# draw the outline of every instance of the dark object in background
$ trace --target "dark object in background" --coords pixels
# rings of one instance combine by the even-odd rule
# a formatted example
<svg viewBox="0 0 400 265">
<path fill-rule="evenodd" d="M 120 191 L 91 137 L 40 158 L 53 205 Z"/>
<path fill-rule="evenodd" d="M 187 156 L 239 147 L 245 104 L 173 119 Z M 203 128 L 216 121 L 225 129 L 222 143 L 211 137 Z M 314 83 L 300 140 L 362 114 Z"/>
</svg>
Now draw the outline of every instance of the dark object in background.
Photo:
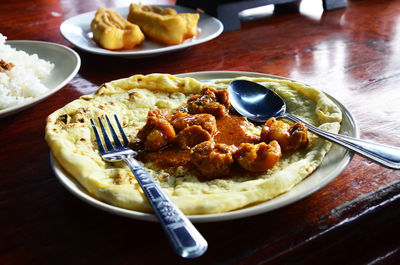
<svg viewBox="0 0 400 265">
<path fill-rule="evenodd" d="M 205 0 L 177 0 L 176 4 L 179 5 L 189 7 L 195 9 L 201 9 L 206 13 L 213 16 L 218 18 L 222 22 L 224 26 L 224 31 L 227 32 L 236 30 L 240 29 L 240 23 L 239 12 L 247 9 L 252 8 L 273 4 L 284 4 L 294 2 L 299 2 L 299 0 L 217 0 L 213 1 Z M 347 3 L 347 0 L 322 0 L 323 4 L 324 10 L 329 10 L 346 7 Z"/>
</svg>

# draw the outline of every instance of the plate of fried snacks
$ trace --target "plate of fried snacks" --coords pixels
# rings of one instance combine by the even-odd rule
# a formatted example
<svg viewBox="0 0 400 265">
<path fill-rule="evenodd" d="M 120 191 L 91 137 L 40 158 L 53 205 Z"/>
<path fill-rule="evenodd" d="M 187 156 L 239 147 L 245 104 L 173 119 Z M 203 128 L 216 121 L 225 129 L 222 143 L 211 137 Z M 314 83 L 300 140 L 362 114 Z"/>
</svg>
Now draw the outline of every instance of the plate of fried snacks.
<svg viewBox="0 0 400 265">
<path fill-rule="evenodd" d="M 34 105 L 55 93 L 63 87 L 75 76 L 79 69 L 81 64 L 79 55 L 71 49 L 62 45 L 54 43 L 38 41 L 20 40 L 6 41 L 6 37 L 0 34 L 0 118 L 16 113 Z"/>
<path fill-rule="evenodd" d="M 265 213 L 288 205 L 309 195 L 325 186 L 343 171 L 352 158 L 352 154 L 347 150 L 311 134 L 303 124 L 272 118 L 264 123 L 254 123 L 237 113 L 231 106 L 226 88 L 231 80 L 246 79 L 271 88 L 285 100 L 288 112 L 322 129 L 355 137 L 359 136 L 358 128 L 350 112 L 336 99 L 316 88 L 286 78 L 259 73 L 223 71 L 186 73 L 178 75 L 161 74 L 135 75 L 103 84 L 95 93 L 82 96 L 48 116 L 45 137 L 51 151 L 51 164 L 56 176 L 65 187 L 83 201 L 108 212 L 141 220 L 152 221 L 156 220 L 146 199 L 133 174 L 123 162 L 109 163 L 101 159 L 89 118 L 117 115 L 130 143 L 130 147 L 139 154 L 135 157 L 148 171 L 180 209 L 194 222 L 211 222 L 235 219 Z"/>
<path fill-rule="evenodd" d="M 72 44 L 81 49 L 88 52 L 102 55 L 119 56 L 134 58 L 146 57 L 158 55 L 175 51 L 206 42 L 215 38 L 223 32 L 223 25 L 219 20 L 204 13 L 200 13 L 192 9 L 176 5 L 162 5 L 158 6 L 152 5 L 131 4 L 129 7 L 121 7 L 113 9 L 101 8 L 95 11 L 89 12 L 72 17 L 63 22 L 60 27 L 61 34 Z"/>
</svg>

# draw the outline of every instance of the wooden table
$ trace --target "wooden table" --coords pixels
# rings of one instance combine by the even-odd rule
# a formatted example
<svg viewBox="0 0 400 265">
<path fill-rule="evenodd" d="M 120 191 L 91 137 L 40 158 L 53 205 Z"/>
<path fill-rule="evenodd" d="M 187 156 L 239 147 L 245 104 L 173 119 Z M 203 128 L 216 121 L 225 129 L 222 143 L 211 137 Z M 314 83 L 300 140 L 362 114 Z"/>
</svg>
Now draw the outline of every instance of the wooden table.
<svg viewBox="0 0 400 265">
<path fill-rule="evenodd" d="M 293 78 L 324 90 L 342 102 L 356 118 L 363 138 L 400 147 L 400 92 L 400 1 L 390 0 L 348 1 L 348 7 L 322 13 L 322 1 L 304 0 L 298 10 L 294 5 L 276 8 L 273 13 L 262 19 L 243 23 L 240 31 L 224 33 L 212 41 L 177 52 L 153 58 L 129 59 L 93 55 L 74 48 L 80 55 L 82 62 L 81 70 L 69 84 L 45 101 L 27 110 L 0 120 L 1 151 L 0 156 L 0 264 L 213 264 L 396 264 L 400 257 L 400 171 L 387 169 L 356 155 L 345 170 L 333 181 L 312 195 L 286 207 L 267 213 L 243 219 L 195 225 L 209 242 L 209 248 L 204 256 L 193 260 L 185 260 L 176 256 L 171 249 L 158 224 L 134 220 L 110 214 L 87 205 L 67 191 L 57 180 L 50 166 L 49 149 L 44 139 L 45 119 L 50 113 L 82 95 L 93 92 L 102 83 L 140 73 L 145 74 L 157 72 L 173 74 L 198 71 L 236 70 L 260 72 Z M 20 0 L 0 2 L 0 31 L 11 40 L 38 40 L 58 43 L 72 47 L 60 34 L 59 26 L 66 18 L 102 7 L 127 6 L 131 1 L 119 0 L 80 1 Z M 161 1 L 157 3 L 172 3 L 175 1 Z M 158 1 L 141 1 L 148 4 Z"/>
</svg>

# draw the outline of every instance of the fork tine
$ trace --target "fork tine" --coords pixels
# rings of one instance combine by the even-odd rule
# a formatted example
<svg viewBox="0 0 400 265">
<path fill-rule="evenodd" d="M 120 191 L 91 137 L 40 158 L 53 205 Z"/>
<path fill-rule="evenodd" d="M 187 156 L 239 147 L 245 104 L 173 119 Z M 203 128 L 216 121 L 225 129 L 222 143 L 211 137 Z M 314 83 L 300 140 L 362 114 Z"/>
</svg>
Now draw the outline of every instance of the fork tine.
<svg viewBox="0 0 400 265">
<path fill-rule="evenodd" d="M 123 147 L 113 127 L 107 115 L 106 114 L 106 119 L 111 132 L 112 136 L 114 140 L 114 143 L 118 150 L 119 149 L 123 148 Z"/>
<path fill-rule="evenodd" d="M 103 135 L 104 140 L 107 147 L 108 151 L 113 151 L 115 150 L 114 147 L 111 142 L 104 127 L 100 117 L 98 117 L 99 122 Z"/>
<path fill-rule="evenodd" d="M 125 147 L 126 146 L 128 146 L 129 142 L 129 141 L 125 133 L 124 132 L 122 127 L 116 114 L 114 114 L 114 117 L 117 124 L 119 130 L 123 139 Z"/>
<path fill-rule="evenodd" d="M 92 128 L 94 132 L 95 136 L 98 146 L 99 150 L 101 155 L 105 154 L 105 150 L 103 144 L 101 140 L 97 129 L 92 118 L 90 119 L 92 127 Z"/>
</svg>

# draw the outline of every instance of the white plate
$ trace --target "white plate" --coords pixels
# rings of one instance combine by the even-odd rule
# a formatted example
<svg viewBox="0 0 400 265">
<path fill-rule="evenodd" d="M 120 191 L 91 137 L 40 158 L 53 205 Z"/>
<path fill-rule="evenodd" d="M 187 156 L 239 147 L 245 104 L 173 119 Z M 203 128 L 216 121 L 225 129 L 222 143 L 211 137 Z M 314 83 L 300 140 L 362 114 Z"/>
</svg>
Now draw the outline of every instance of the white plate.
<svg viewBox="0 0 400 265">
<path fill-rule="evenodd" d="M 198 23 L 198 34 L 194 37 L 186 40 L 181 44 L 166 46 L 146 39 L 142 44 L 130 50 L 118 51 L 113 51 L 101 48 L 94 42 L 90 24 L 94 17 L 96 11 L 92 11 L 72 17 L 63 22 L 60 27 L 61 34 L 72 44 L 81 49 L 88 52 L 97 54 L 115 56 L 120 56 L 134 58 L 147 57 L 159 55 L 179 50 L 208 41 L 215 38 L 223 32 L 223 25 L 219 20 L 204 13 L 200 13 L 200 17 Z M 196 11 L 192 9 L 180 6 L 160 5 L 162 7 L 170 7 L 176 9 L 180 13 L 195 13 Z M 129 7 L 114 8 L 122 16 L 126 18 L 129 12 Z"/>
<path fill-rule="evenodd" d="M 343 171 L 350 161 L 353 155 L 347 150 L 334 144 L 325 157 L 320 167 L 304 180 L 288 192 L 277 197 L 271 200 L 238 210 L 219 214 L 197 215 L 191 215 L 187 217 L 193 222 L 212 222 L 236 219 L 255 215 L 268 212 L 285 206 L 295 202 L 309 195 L 325 186 L 335 178 Z M 72 178 L 55 160 L 51 154 L 50 155 L 52 168 L 58 178 L 65 187 L 80 199 L 96 207 L 111 213 L 136 219 L 148 221 L 156 221 L 155 215 L 125 209 L 110 205 L 96 199 L 89 195 L 83 187 Z M 216 72 L 204 72 L 188 73 L 176 75 L 182 77 L 191 77 L 204 82 L 219 79 L 229 79 L 240 76 L 251 76 L 283 78 L 264 74 L 244 72 L 218 71 Z M 353 137 L 359 137 L 359 131 L 354 119 L 348 110 L 339 102 L 332 97 L 328 95 L 340 108 L 343 113 L 343 118 L 340 133 Z"/>
<path fill-rule="evenodd" d="M 37 54 L 39 58 L 49 61 L 55 65 L 49 77 L 42 81 L 45 86 L 51 90 L 37 97 L 18 105 L 1 110 L 0 111 L 0 118 L 10 115 L 23 110 L 36 104 L 55 93 L 67 84 L 76 74 L 80 68 L 81 62 L 79 55 L 71 49 L 65 46 L 59 44 L 39 41 L 32 41 L 19 40 L 15 41 L 7 41 L 6 44 L 18 50 L 22 50 L 29 54 Z"/>
</svg>

